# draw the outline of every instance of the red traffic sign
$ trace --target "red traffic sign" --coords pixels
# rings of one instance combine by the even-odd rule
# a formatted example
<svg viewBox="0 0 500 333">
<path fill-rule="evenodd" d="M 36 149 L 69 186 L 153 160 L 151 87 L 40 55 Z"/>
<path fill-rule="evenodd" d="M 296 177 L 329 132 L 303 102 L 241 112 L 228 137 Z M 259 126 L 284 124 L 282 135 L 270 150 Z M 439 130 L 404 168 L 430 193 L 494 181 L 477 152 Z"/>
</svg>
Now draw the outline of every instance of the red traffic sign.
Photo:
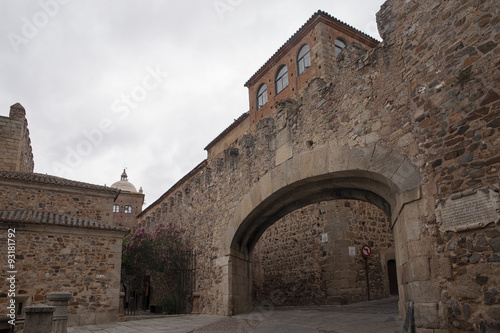
<svg viewBox="0 0 500 333">
<path fill-rule="evenodd" d="M 371 255 L 372 251 L 371 247 L 367 245 L 363 245 L 361 251 L 362 255 L 366 257 L 369 257 Z"/>
</svg>

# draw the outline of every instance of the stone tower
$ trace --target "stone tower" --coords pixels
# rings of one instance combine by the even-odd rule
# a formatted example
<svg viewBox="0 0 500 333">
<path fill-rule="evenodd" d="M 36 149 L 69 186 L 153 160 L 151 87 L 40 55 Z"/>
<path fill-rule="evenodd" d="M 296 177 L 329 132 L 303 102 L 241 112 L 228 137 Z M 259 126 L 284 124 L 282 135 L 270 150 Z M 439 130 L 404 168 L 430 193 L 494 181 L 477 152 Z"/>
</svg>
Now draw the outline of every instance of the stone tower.
<svg viewBox="0 0 500 333">
<path fill-rule="evenodd" d="M 137 223 L 137 215 L 142 212 L 142 207 L 144 203 L 144 196 L 142 186 L 138 192 L 134 185 L 128 181 L 128 176 L 125 169 L 124 169 L 120 180 L 112 184 L 111 187 L 121 190 L 115 201 L 113 207 L 113 219 L 114 225 L 127 226 L 125 227 L 133 228 Z"/>
</svg>

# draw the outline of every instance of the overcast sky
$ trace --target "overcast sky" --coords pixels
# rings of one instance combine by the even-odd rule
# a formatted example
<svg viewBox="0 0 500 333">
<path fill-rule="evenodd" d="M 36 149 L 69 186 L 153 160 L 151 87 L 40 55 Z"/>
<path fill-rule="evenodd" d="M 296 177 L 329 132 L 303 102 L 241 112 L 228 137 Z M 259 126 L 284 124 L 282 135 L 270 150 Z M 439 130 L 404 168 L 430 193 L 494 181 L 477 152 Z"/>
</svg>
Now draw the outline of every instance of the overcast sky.
<svg viewBox="0 0 500 333">
<path fill-rule="evenodd" d="M 378 39 L 375 16 L 384 0 L 276 0 L 205 0 L 179 1 L 167 0 L 133 1 L 115 0 L 103 1 L 61 0 L 2 0 L 0 4 L 0 115 L 7 116 L 11 105 L 19 101 L 26 109 L 35 163 L 35 171 L 94 184 L 109 185 L 118 180 L 125 166 L 130 180 L 138 188 L 143 186 L 147 203 L 151 203 L 206 157 L 204 147 L 237 118 L 248 110 L 248 90 L 243 85 L 273 54 L 294 33 L 319 9 Z"/>
</svg>

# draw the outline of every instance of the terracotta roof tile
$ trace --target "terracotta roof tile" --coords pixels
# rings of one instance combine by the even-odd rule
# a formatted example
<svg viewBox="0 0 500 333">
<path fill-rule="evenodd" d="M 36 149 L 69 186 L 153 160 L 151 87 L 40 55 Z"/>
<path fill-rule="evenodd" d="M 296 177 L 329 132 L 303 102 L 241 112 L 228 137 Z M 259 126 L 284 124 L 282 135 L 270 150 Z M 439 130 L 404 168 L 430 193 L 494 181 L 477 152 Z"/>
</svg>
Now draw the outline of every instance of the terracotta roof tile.
<svg viewBox="0 0 500 333">
<path fill-rule="evenodd" d="M 120 191 L 114 188 L 86 183 L 67 179 L 49 175 L 36 173 L 19 172 L 5 171 L 0 171 L 0 180 L 8 180 L 23 181 L 39 183 L 59 186 L 66 187 L 71 187 L 82 188 L 100 191 L 104 191 L 113 193 L 118 194 Z"/>
<path fill-rule="evenodd" d="M 117 231 L 128 231 L 129 229 L 122 226 L 112 226 L 98 221 L 86 219 L 70 215 L 58 214 L 58 213 L 29 210 L 13 210 L 9 211 L 0 211 L 0 223 L 24 223 L 31 224 L 52 225 L 82 228 Z"/>
</svg>

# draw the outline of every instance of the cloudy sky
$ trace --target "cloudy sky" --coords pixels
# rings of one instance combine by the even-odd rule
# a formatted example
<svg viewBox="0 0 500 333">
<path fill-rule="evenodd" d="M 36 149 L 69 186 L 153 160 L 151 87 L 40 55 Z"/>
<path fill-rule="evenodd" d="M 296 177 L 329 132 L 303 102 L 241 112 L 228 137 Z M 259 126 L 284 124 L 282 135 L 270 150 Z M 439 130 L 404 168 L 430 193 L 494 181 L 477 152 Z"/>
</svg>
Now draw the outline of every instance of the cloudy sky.
<svg viewBox="0 0 500 333">
<path fill-rule="evenodd" d="M 243 85 L 287 39 L 319 9 L 380 40 L 374 17 L 384 0 L 207 0 L 175 1 L 171 0 L 129 1 L 119 0 L 97 1 L 67 0 L 2 0 L 0 4 L 0 116 L 7 116 L 11 105 L 19 101 L 26 109 L 35 161 L 35 171 L 95 184 L 109 185 L 118 180 L 125 166 L 129 179 L 138 188 L 143 186 L 147 203 L 151 203 L 206 157 L 205 146 L 237 118 L 248 110 L 248 91 Z"/>
</svg>

